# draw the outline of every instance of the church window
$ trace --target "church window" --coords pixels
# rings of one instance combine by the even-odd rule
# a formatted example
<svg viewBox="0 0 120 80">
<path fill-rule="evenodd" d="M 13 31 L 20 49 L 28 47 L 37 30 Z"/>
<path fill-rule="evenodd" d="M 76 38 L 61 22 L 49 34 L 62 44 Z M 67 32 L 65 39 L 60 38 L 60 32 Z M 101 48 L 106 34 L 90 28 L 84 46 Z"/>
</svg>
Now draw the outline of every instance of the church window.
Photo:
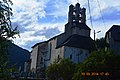
<svg viewBox="0 0 120 80">
<path fill-rule="evenodd" d="M 111 32 L 109 32 L 109 38 L 111 38 Z"/>
<path fill-rule="evenodd" d="M 70 59 L 72 59 L 72 53 L 70 56 Z"/>
<path fill-rule="evenodd" d="M 74 13 L 73 11 L 73 15 L 76 15 L 75 11 Z"/>
<path fill-rule="evenodd" d="M 79 20 L 79 23 L 81 23 L 81 20 Z"/>
<path fill-rule="evenodd" d="M 59 63 L 60 58 L 59 54 L 57 58 L 58 60 Z"/>
<path fill-rule="evenodd" d="M 43 57 L 41 57 L 40 60 L 40 64 L 43 64 Z"/>
<path fill-rule="evenodd" d="M 43 57 L 41 57 L 41 62 L 43 62 Z"/>
<path fill-rule="evenodd" d="M 60 58 L 59 54 L 58 56 L 58 60 Z"/>
<path fill-rule="evenodd" d="M 75 19 L 73 19 L 73 22 L 75 22 Z"/>
</svg>

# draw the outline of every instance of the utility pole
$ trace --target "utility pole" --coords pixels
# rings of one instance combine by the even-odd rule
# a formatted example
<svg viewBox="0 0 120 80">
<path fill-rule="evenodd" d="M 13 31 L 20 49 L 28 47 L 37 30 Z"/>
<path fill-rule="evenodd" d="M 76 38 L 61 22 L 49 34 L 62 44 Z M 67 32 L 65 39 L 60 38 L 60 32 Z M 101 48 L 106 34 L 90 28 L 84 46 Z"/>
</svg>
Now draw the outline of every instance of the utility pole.
<svg viewBox="0 0 120 80">
<path fill-rule="evenodd" d="M 95 40 L 95 29 L 94 31 L 94 42 Z"/>
<path fill-rule="evenodd" d="M 95 32 L 95 29 L 94 31 L 94 40 L 95 42 L 96 34 L 97 33 L 98 33 L 102 32 L 100 31 Z"/>
</svg>

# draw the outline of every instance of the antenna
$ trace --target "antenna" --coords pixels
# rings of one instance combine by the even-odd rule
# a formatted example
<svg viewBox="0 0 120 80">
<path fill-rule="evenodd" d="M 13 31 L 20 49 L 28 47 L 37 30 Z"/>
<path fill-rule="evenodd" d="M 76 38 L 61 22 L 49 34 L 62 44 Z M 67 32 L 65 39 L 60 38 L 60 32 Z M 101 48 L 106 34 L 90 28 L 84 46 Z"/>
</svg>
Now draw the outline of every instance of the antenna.
<svg viewBox="0 0 120 80">
<path fill-rule="evenodd" d="M 79 0 L 77 0 L 77 3 L 79 3 Z"/>
</svg>

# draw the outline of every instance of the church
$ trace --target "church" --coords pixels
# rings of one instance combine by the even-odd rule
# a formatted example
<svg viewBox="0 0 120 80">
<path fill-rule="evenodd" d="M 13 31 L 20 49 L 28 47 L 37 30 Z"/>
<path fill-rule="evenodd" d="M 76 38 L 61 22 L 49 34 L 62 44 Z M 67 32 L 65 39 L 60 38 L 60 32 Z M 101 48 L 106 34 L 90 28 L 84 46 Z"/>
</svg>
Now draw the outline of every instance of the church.
<svg viewBox="0 0 120 80">
<path fill-rule="evenodd" d="M 68 17 L 68 21 L 65 25 L 65 29 L 64 33 L 58 35 L 52 38 L 47 41 L 42 42 L 38 43 L 33 46 L 32 45 L 31 58 L 31 70 L 35 72 L 42 68 L 46 68 L 57 59 L 58 61 L 61 57 L 63 59 L 67 58 L 71 59 L 72 62 L 77 63 L 81 62 L 88 56 L 91 51 L 95 50 L 95 47 L 93 39 L 90 37 L 90 33 L 91 29 L 86 25 L 86 10 L 85 8 L 81 8 L 79 3 L 78 3 L 74 6 L 75 5 L 70 5 L 69 8 Z"/>
</svg>

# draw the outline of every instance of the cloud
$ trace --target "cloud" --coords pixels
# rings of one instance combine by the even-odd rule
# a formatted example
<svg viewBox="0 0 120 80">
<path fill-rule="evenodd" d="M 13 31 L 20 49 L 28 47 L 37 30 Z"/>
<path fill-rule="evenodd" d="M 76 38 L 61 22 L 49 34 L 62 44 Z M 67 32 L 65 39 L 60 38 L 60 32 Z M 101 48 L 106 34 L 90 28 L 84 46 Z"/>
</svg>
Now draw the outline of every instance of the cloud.
<svg viewBox="0 0 120 80">
<path fill-rule="evenodd" d="M 112 20 L 112 21 L 115 20 L 119 20 L 120 18 L 120 10 L 118 10 L 118 9 L 114 7 L 110 7 L 109 9 L 105 9 L 103 12 L 103 16 L 105 20 L 109 21 Z"/>
<path fill-rule="evenodd" d="M 56 28 L 46 29 L 39 31 L 37 31 L 34 35 L 34 36 L 39 35 L 43 35 L 48 39 L 49 39 L 56 35 L 60 33 L 60 32 L 57 27 Z"/>
<path fill-rule="evenodd" d="M 111 9 L 111 11 L 114 10 L 110 8 L 113 8 L 117 10 L 117 11 L 120 10 L 120 4 L 119 6 L 120 2 L 109 0 L 92 0 L 91 2 L 90 0 L 90 5 L 92 17 L 96 19 L 100 18 L 102 13 L 102 15 L 104 15 L 108 14 Z M 104 14 L 105 10 L 107 10 L 106 13 L 105 12 Z M 89 15 L 89 11 L 87 14 Z M 116 11 L 113 12 L 116 13 Z M 113 15 L 112 13 L 111 15 Z"/>
<path fill-rule="evenodd" d="M 37 16 L 41 17 L 39 18 L 45 17 L 46 13 L 45 14 L 44 8 L 46 7 L 44 1 L 36 2 L 38 1 L 32 0 L 28 1 L 24 0 L 16 0 L 18 1 L 14 0 L 13 1 L 14 5 L 13 5 L 12 9 L 13 7 L 13 12 L 14 14 L 12 18 L 12 22 L 16 22 L 23 26 L 28 26 L 32 24 L 36 24 L 37 20 Z"/>
<path fill-rule="evenodd" d="M 20 38 L 18 37 L 17 36 L 15 40 L 14 38 L 14 43 L 15 43 L 20 46 L 25 48 L 26 49 L 31 50 L 31 46 L 33 46 L 36 42 L 45 41 L 48 39 L 43 35 L 37 35 L 33 36 L 35 32 L 36 31 L 27 31 L 25 32 L 20 34 Z M 32 44 L 27 44 L 30 43 Z M 26 46 L 28 47 L 24 47 L 25 46 Z M 28 45 L 29 45 L 30 46 L 28 46 Z"/>
<path fill-rule="evenodd" d="M 69 6 L 68 7 L 69 3 L 67 0 L 49 0 L 46 4 L 47 7 L 44 8 L 45 12 L 47 13 L 46 16 L 53 16 L 54 18 L 63 17 L 67 17 L 68 8 Z"/>
</svg>

